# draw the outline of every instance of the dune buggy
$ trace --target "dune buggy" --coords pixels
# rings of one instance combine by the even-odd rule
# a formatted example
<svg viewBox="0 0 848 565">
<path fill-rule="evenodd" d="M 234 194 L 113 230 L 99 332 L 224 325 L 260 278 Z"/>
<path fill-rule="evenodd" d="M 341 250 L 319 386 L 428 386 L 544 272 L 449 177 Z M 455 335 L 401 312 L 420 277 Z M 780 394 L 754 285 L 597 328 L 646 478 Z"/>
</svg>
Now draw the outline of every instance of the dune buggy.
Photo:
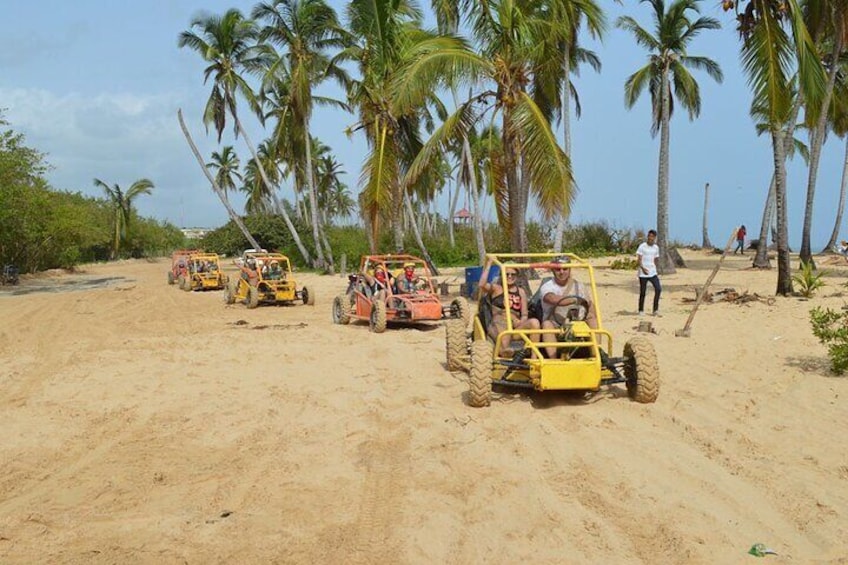
<svg viewBox="0 0 848 565">
<path fill-rule="evenodd" d="M 500 315 L 505 317 L 505 329 L 491 331 L 493 320 L 493 303 L 488 294 L 480 298 L 470 334 L 462 323 L 451 321 L 446 324 L 447 367 L 450 371 L 465 370 L 469 376 L 468 404 L 475 407 L 489 406 L 493 384 L 512 389 L 596 391 L 602 386 L 624 383 L 631 398 L 639 403 L 652 403 L 658 398 L 660 382 L 658 362 L 652 343 L 644 337 L 633 337 L 624 345 L 622 357 L 612 357 L 613 341 L 611 334 L 603 328 L 593 270 L 589 263 L 572 254 L 488 254 L 487 264 L 500 266 L 500 286 L 507 289 L 506 269 L 515 270 L 527 290 L 534 290 L 529 306 L 530 315 L 538 320 L 537 329 L 514 329 L 517 321 L 508 307 Z M 563 302 L 574 302 L 566 307 L 550 306 L 546 322 L 540 289 L 550 277 L 543 279 L 535 290 L 530 287 L 535 270 L 559 269 L 564 256 L 568 258 L 568 267 L 583 284 L 584 296 L 562 295 Z"/>
<path fill-rule="evenodd" d="M 180 277 L 187 277 L 188 271 L 189 256 L 194 253 L 199 253 L 202 251 L 195 249 L 185 249 L 174 251 L 171 256 L 171 266 L 167 276 L 168 285 L 172 285 L 180 281 Z M 180 284 L 180 288 L 182 288 L 182 284 Z"/>
<path fill-rule="evenodd" d="M 255 251 L 245 252 L 244 262 L 240 269 L 239 276 L 233 280 L 227 285 L 225 293 L 225 301 L 228 305 L 239 301 L 244 302 L 248 308 L 255 308 L 260 304 L 291 304 L 298 300 L 308 305 L 314 305 L 314 293 L 310 292 L 305 286 L 298 290 L 293 275 L 288 257 L 279 253 L 274 253 Z"/>
<path fill-rule="evenodd" d="M 19 282 L 19 269 L 14 265 L 3 265 L 2 273 L 0 273 L 0 284 L 5 285 L 17 285 Z"/>
<path fill-rule="evenodd" d="M 178 279 L 180 288 L 186 291 L 203 290 L 217 290 L 224 289 L 228 281 L 227 275 L 222 272 L 220 268 L 218 255 L 213 253 L 191 253 L 187 259 L 187 266 L 185 274 L 181 274 Z"/>
<path fill-rule="evenodd" d="M 454 319 L 461 324 L 468 324 L 471 313 L 465 298 L 456 298 L 448 305 L 443 305 L 435 290 L 435 286 L 425 261 L 410 255 L 369 255 L 361 257 L 360 272 L 349 276 L 349 283 L 346 292 L 336 297 L 333 303 L 333 322 L 339 324 L 346 324 L 353 320 L 368 320 L 372 332 L 383 333 L 389 324 L 409 324 L 439 321 L 447 318 Z M 387 280 L 381 285 L 373 284 L 379 270 L 386 272 Z"/>
</svg>

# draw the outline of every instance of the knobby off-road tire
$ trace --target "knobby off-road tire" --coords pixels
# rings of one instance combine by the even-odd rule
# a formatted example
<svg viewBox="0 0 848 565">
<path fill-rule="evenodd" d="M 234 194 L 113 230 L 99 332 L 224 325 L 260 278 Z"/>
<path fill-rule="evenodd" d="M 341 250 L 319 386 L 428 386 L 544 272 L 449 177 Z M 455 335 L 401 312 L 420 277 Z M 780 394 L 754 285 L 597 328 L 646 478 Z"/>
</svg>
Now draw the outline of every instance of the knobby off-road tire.
<svg viewBox="0 0 848 565">
<path fill-rule="evenodd" d="M 226 304 L 234 304 L 236 296 L 238 289 L 238 281 L 234 281 L 233 283 L 227 285 L 225 288 L 224 300 Z"/>
<path fill-rule="evenodd" d="M 315 300 L 314 294 L 305 286 L 302 289 L 301 294 L 303 302 L 306 305 L 314 306 Z"/>
<path fill-rule="evenodd" d="M 384 302 L 378 301 L 374 301 L 372 307 L 370 318 L 370 329 L 375 333 L 383 333 L 385 330 L 387 325 L 386 310 L 386 306 Z"/>
<path fill-rule="evenodd" d="M 466 326 L 470 324 L 471 316 L 471 310 L 466 299 L 462 297 L 454 299 L 451 303 L 451 313 L 464 322 Z"/>
<path fill-rule="evenodd" d="M 257 307 L 259 302 L 259 289 L 253 286 L 249 286 L 247 294 L 247 306 L 249 309 L 253 309 Z"/>
<path fill-rule="evenodd" d="M 624 370 L 629 397 L 639 403 L 654 403 L 658 397 L 660 386 L 660 379 L 658 361 L 653 345 L 649 340 L 643 337 L 634 337 L 625 344 L 624 351 L 625 363 Z"/>
<path fill-rule="evenodd" d="M 179 288 L 182 290 L 186 291 L 190 290 L 190 284 L 187 279 L 186 277 L 181 275 L 178 280 Z"/>
<path fill-rule="evenodd" d="M 468 404 L 473 407 L 482 407 L 489 406 L 491 401 L 492 385 L 492 376 L 493 346 L 487 339 L 474 341 L 471 345 Z"/>
<path fill-rule="evenodd" d="M 167 274 L 167 278 L 168 282 L 169 285 L 173 285 L 175 282 L 173 273 L 170 270 Z"/>
<path fill-rule="evenodd" d="M 468 357 L 468 351 L 466 335 L 466 323 L 460 318 L 446 320 L 445 324 L 446 334 L 446 355 L 447 367 L 449 371 L 458 371 L 463 369 L 466 364 Z M 464 359 L 466 363 L 462 363 Z"/>
<path fill-rule="evenodd" d="M 333 309 L 332 314 L 334 324 L 340 324 L 344 325 L 350 323 L 350 308 L 349 304 L 350 302 L 346 294 L 341 294 L 343 295 L 336 296 L 333 302 Z"/>
</svg>

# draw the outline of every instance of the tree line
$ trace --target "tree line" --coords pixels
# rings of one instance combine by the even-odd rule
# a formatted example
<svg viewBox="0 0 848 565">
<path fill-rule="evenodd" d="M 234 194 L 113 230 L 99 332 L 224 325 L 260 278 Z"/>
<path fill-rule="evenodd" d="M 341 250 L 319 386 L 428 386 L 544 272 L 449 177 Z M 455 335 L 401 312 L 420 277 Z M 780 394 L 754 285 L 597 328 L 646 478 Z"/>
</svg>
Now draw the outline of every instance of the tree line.
<svg viewBox="0 0 848 565">
<path fill-rule="evenodd" d="M 52 268 L 71 268 L 80 263 L 126 257 L 160 255 L 182 245 L 185 237 L 178 228 L 165 222 L 139 217 L 132 205 L 133 198 L 152 190 L 152 183 L 144 179 L 135 183 L 124 192 L 119 185 L 109 185 L 96 179 L 94 183 L 104 189 L 104 199 L 53 189 L 44 177 L 49 167 L 43 154 L 26 144 L 23 134 L 13 131 L 0 115 L 0 264 L 14 264 L 25 273 Z"/>
<path fill-rule="evenodd" d="M 303 260 L 320 268 L 333 260 L 325 229 L 338 217 L 353 213 L 354 203 L 334 172 L 341 168 L 309 130 L 313 114 L 324 105 L 351 111 L 357 118 L 349 133 L 363 134 L 369 145 L 356 202 L 372 251 L 378 250 L 383 233 L 390 233 L 390 249 L 402 250 L 406 228 L 427 257 L 418 219 L 425 217 L 433 200 L 452 180 L 469 195 L 478 258 L 486 253 L 481 201 L 493 201 L 500 229 L 509 235 L 508 248 L 515 252 L 527 251 L 527 206 L 534 200 L 542 221 L 556 226 L 551 242 L 557 252 L 576 193 L 571 164 L 570 111 L 582 111 L 574 79 L 583 64 L 601 70 L 600 58 L 580 43 L 587 34 L 602 39 L 610 26 L 601 3 L 591 0 L 519 0 L 431 2 L 438 29 L 425 29 L 423 11 L 412 0 L 350 0 L 344 8 L 344 22 L 324 0 L 274 0 L 257 4 L 247 16 L 234 8 L 220 15 L 201 15 L 179 37 L 178 46 L 196 51 L 206 64 L 203 75 L 212 88 L 203 113 L 203 122 L 220 136 L 230 119 L 252 155 L 242 172 L 231 146 L 222 148 L 209 161 L 224 192 L 238 187 L 248 192 L 249 208 L 282 215 Z M 848 34 L 848 0 L 724 0 L 721 5 L 739 32 L 742 66 L 752 92 L 751 116 L 772 139 L 774 176 L 764 208 L 764 226 L 775 224 L 778 265 L 778 294 L 792 292 L 789 260 L 785 160 L 794 147 L 796 122 L 809 131 L 809 176 L 801 253 L 802 262 L 811 262 L 810 229 L 818 162 L 827 131 L 843 137 L 848 96 L 844 47 Z M 677 105 L 693 120 L 701 113 L 700 89 L 693 70 L 720 82 L 724 73 L 709 57 L 689 53 L 688 46 L 697 35 L 721 27 L 717 19 L 700 15 L 700 0 L 642 0 L 652 7 L 652 27 L 626 15 L 614 22 L 648 52 L 647 62 L 623 84 L 627 108 L 647 90 L 651 99 L 652 135 L 659 134 L 657 222 L 660 247 L 669 250 L 668 216 L 670 121 Z M 311 238 L 310 251 L 275 193 L 282 179 L 292 177 L 295 190 L 295 215 Z M 246 107 L 271 133 L 256 149 L 245 135 L 240 108 Z M 327 80 L 340 85 L 346 99 L 330 99 L 315 92 Z M 761 245 L 754 265 L 770 267 L 765 245 Z M 844 182 L 834 234 L 838 233 L 846 188 Z M 670 256 L 660 257 L 664 272 L 675 269 Z M 558 142 L 555 126 L 561 127 L 563 143 Z M 452 97 L 453 111 L 441 99 Z"/>
</svg>

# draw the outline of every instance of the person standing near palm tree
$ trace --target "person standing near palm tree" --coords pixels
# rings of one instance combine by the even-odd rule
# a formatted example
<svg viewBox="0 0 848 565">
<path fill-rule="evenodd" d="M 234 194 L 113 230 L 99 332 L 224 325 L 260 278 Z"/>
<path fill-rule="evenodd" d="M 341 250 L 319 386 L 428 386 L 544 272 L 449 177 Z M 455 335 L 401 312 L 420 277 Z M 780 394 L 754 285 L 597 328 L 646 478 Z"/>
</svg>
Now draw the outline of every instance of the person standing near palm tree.
<svg viewBox="0 0 848 565">
<path fill-rule="evenodd" d="M 716 19 L 709 17 L 699 17 L 693 21 L 691 16 L 699 14 L 699 0 L 673 0 L 667 8 L 664 0 L 644 0 L 652 5 L 655 30 L 653 34 L 641 27 L 632 17 L 624 16 L 617 20 L 617 26 L 631 33 L 637 43 L 650 52 L 647 64 L 630 76 L 625 83 L 625 103 L 628 109 L 633 107 L 646 86 L 650 93 L 652 105 L 652 135 L 660 134 L 660 149 L 658 169 L 657 208 L 657 226 L 659 246 L 663 252 L 656 266 L 664 273 L 675 273 L 674 263 L 668 251 L 669 231 L 669 171 L 670 121 L 673 109 L 672 92 L 678 104 L 688 111 L 690 119 L 694 120 L 700 113 L 701 103 L 699 85 L 688 69 L 702 70 L 719 83 L 724 79 L 719 64 L 707 57 L 688 55 L 688 45 L 701 31 L 720 29 L 720 24 Z"/>
<path fill-rule="evenodd" d="M 660 255 L 660 247 L 656 244 L 657 232 L 652 229 L 648 231 L 647 237 L 645 242 L 641 243 L 637 249 L 638 273 L 640 289 L 638 307 L 638 313 L 640 317 L 644 315 L 644 304 L 646 296 L 647 284 L 650 282 L 654 289 L 653 304 L 653 315 L 659 317 L 659 303 L 661 292 L 661 286 L 658 274 L 657 261 Z"/>
</svg>

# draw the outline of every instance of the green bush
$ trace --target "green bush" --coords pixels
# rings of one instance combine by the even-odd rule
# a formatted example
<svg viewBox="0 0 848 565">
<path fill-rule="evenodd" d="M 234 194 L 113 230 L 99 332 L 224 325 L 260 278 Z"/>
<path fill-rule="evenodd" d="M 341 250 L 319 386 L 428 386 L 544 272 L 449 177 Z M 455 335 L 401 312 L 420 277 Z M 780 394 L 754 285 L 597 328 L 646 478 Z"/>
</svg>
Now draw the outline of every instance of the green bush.
<svg viewBox="0 0 848 565">
<path fill-rule="evenodd" d="M 631 270 L 635 271 L 638 267 L 638 260 L 635 258 L 618 258 L 614 260 L 610 263 L 610 268 L 614 270 Z"/>
<path fill-rule="evenodd" d="M 802 262 L 800 271 L 793 276 L 793 281 L 797 283 L 798 287 L 798 293 L 807 298 L 811 298 L 816 290 L 826 285 L 822 279 L 826 272 L 822 271 L 818 273 L 814 272 L 812 262 Z"/>
<path fill-rule="evenodd" d="M 810 317 L 814 335 L 828 348 L 828 353 L 831 363 L 831 370 L 838 375 L 843 374 L 848 367 L 848 312 L 837 312 L 828 308 L 824 309 L 817 307 L 810 311 Z"/>
</svg>

